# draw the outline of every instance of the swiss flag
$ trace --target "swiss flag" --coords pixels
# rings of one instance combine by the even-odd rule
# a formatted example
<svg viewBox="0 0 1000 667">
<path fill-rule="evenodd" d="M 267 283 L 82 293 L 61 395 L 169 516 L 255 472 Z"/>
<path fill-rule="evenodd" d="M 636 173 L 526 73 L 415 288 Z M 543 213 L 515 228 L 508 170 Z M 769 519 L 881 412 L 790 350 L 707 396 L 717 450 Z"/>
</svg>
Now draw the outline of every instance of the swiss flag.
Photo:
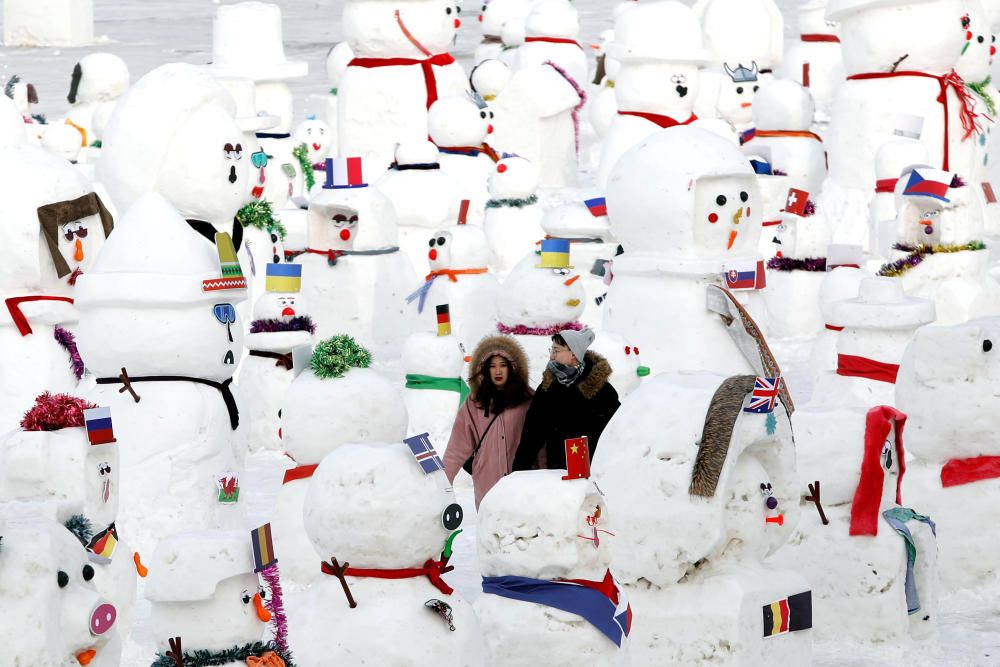
<svg viewBox="0 0 1000 667">
<path fill-rule="evenodd" d="M 572 438 L 564 440 L 565 446 L 565 455 L 567 467 L 567 475 L 562 477 L 563 480 L 589 478 L 590 476 L 590 462 L 588 438 L 585 436 L 577 438 Z"/>
<path fill-rule="evenodd" d="M 801 217 L 805 217 L 805 210 L 809 195 L 808 192 L 790 187 L 786 200 L 784 211 L 790 213 L 797 215 Z"/>
</svg>

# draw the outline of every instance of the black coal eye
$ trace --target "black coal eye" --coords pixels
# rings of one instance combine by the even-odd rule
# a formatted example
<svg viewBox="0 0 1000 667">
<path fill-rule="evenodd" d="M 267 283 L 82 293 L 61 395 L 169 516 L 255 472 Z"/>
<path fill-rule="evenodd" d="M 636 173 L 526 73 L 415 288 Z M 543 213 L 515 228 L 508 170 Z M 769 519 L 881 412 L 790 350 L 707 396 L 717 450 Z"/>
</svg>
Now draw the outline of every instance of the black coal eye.
<svg viewBox="0 0 1000 667">
<path fill-rule="evenodd" d="M 280 263 L 280 257 L 277 255 L 273 255 L 272 258 L 272 263 Z"/>
<path fill-rule="evenodd" d="M 736 92 L 741 95 L 744 91 L 743 87 L 741 86 L 740 86 L 736 88 Z"/>
<path fill-rule="evenodd" d="M 990 352 L 993 346 L 991 340 L 987 339 L 985 340 L 984 340 L 982 344 L 982 348 L 984 352 Z"/>
<path fill-rule="evenodd" d="M 481 111 L 480 113 L 480 117 L 483 119 L 484 119 L 488 116 L 487 115 L 485 111 Z"/>
<path fill-rule="evenodd" d="M 996 35 L 993 35 L 991 39 L 991 42 L 995 42 L 996 40 Z"/>
<path fill-rule="evenodd" d="M 720 206 L 724 206 L 727 202 L 727 198 L 723 195 L 719 195 L 716 199 L 716 203 Z"/>
<path fill-rule="evenodd" d="M 447 240 L 443 237 L 438 237 L 437 239 L 437 243 L 439 246 L 443 246 Z"/>
<path fill-rule="evenodd" d="M 266 600 L 267 596 L 267 592 L 266 592 L 265 588 L 261 587 L 259 589 L 259 594 L 262 600 Z"/>
<path fill-rule="evenodd" d="M 270 239 L 272 243 L 276 243 L 278 240 L 278 236 L 275 234 L 271 234 L 270 237 Z"/>
<path fill-rule="evenodd" d="M 740 196 L 740 198 L 742 202 L 746 202 L 748 200 L 749 196 L 747 192 L 743 191 L 741 191 Z"/>
<path fill-rule="evenodd" d="M 245 591 L 244 591 L 241 598 L 244 604 L 249 604 L 252 599 L 252 597 Z"/>
<path fill-rule="evenodd" d="M 462 10 L 462 9 L 459 5 L 456 9 L 457 14 L 461 14 Z"/>
<path fill-rule="evenodd" d="M 977 37 L 977 40 L 979 43 L 983 43 L 985 41 L 984 36 L 981 35 Z"/>
<path fill-rule="evenodd" d="M 760 86 L 756 85 L 753 88 L 753 92 L 754 92 L 758 91 L 759 87 Z"/>
<path fill-rule="evenodd" d="M 64 588 L 69 582 L 69 578 L 68 574 L 63 571 L 59 571 L 57 574 L 57 583 L 60 588 Z"/>
<path fill-rule="evenodd" d="M 453 8 L 449 7 L 447 8 L 446 9 L 446 14 L 449 15 L 452 13 L 452 9 Z"/>
<path fill-rule="evenodd" d="M 89 581 L 93 578 L 95 573 L 93 567 L 87 563 L 82 570 L 82 574 L 84 581 Z"/>
<path fill-rule="evenodd" d="M 432 239 L 429 240 L 429 246 L 433 248 L 435 246 L 436 242 L 436 240 L 432 238 Z"/>
<path fill-rule="evenodd" d="M 491 119 L 494 118 L 494 114 L 491 110 L 491 112 L 489 112 L 489 116 Z"/>
</svg>

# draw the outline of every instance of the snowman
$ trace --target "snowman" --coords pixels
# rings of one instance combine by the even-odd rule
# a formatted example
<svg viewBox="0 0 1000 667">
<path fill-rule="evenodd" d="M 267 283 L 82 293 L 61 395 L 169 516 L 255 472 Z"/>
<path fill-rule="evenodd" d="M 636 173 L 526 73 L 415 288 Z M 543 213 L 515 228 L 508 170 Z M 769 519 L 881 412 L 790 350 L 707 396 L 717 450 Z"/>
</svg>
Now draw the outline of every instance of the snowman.
<svg viewBox="0 0 1000 667">
<path fill-rule="evenodd" d="M 480 27 L 482 31 L 482 38 L 475 50 L 473 60 L 476 66 L 487 60 L 497 58 L 503 50 L 503 43 L 501 37 L 502 29 L 507 22 L 513 20 L 525 20 L 531 11 L 534 0 L 489 0 L 483 4 L 479 19 Z"/>
<path fill-rule="evenodd" d="M 5 96 L 12 100 L 15 108 L 25 124 L 31 143 L 38 144 L 47 123 L 46 117 L 35 110 L 38 100 L 37 91 L 33 83 L 22 81 L 20 75 L 14 74 L 9 77 L 4 88 Z"/>
<path fill-rule="evenodd" d="M 245 441 L 250 452 L 280 449 L 279 430 L 280 420 L 279 415 L 286 392 L 293 380 L 292 351 L 298 347 L 312 344 L 316 327 L 309 313 L 308 303 L 301 293 L 301 266 L 296 264 L 267 264 L 266 269 L 266 291 L 255 302 L 246 345 L 250 356 L 242 363 L 237 394 L 247 426 Z"/>
<path fill-rule="evenodd" d="M 525 18 L 525 35 L 524 44 L 518 48 L 513 68 L 515 70 L 551 63 L 563 70 L 570 79 L 581 86 L 587 82 L 588 62 L 584 48 L 577 40 L 580 29 L 578 12 L 568 0 L 540 0 L 535 3 L 530 12 Z"/>
<path fill-rule="evenodd" d="M 781 12 L 773 0 L 698 0 L 692 7 L 701 24 L 706 48 L 712 53 L 712 59 L 717 66 L 728 69 L 728 65 L 757 63 L 760 74 L 769 74 L 782 62 L 783 48 L 783 20 Z"/>
<path fill-rule="evenodd" d="M 763 304 L 758 288 L 763 286 L 762 261 L 756 252 L 760 230 L 761 200 L 754 170 L 736 146 L 706 130 L 690 127 L 678 127 L 654 135 L 625 154 L 611 173 L 606 196 L 612 234 L 623 246 L 624 254 L 614 259 L 614 276 L 604 306 L 603 328 L 626 336 L 643 350 L 644 363 L 657 370 L 699 369 L 766 374 L 764 368 L 773 361 L 761 334 Z M 727 284 L 738 290 L 723 292 Z"/>
<path fill-rule="evenodd" d="M 499 291 L 499 285 L 495 276 L 488 271 L 489 247 L 483 228 L 461 223 L 429 234 L 427 258 L 430 270 L 424 283 L 406 297 L 408 310 L 416 314 L 419 331 L 438 331 L 436 307 L 449 304 L 451 323 L 456 337 L 468 349 L 472 349 L 481 338 L 494 330 L 497 320 L 496 303 Z"/>
<path fill-rule="evenodd" d="M 39 508 L 21 506 L 0 518 L 3 548 L 0 552 L 0 598 L 6 621 L 0 634 L 6 645 L 5 654 L 8 664 L 42 667 L 64 667 L 70 665 L 117 665 L 120 646 L 116 607 L 100 596 L 94 580 L 102 575 L 88 560 L 88 555 L 74 535 Z"/>
<path fill-rule="evenodd" d="M 776 563 L 809 572 L 813 593 L 813 611 L 818 638 L 874 645 L 899 660 L 912 641 L 934 638 L 937 624 L 937 553 L 935 521 L 903 505 L 903 497 L 916 498 L 915 493 L 902 493 L 904 474 L 910 472 L 902 439 L 908 415 L 888 406 L 877 406 L 837 422 L 841 435 L 835 448 L 824 451 L 827 465 L 819 481 L 809 483 L 810 493 L 819 494 L 823 511 L 807 511 L 788 546 L 775 556 Z M 920 497 L 920 505 L 923 510 L 926 500 Z"/>
<path fill-rule="evenodd" d="M 753 95 L 752 108 L 754 131 L 745 143 L 744 153 L 765 149 L 769 150 L 772 168 L 779 169 L 788 176 L 788 186 L 809 192 L 818 192 L 826 175 L 826 157 L 820 136 L 810 131 L 815 107 L 809 90 L 792 81 L 774 80 Z"/>
<path fill-rule="evenodd" d="M 78 279 L 76 303 L 81 312 L 77 339 L 89 373 L 79 389 L 87 400 L 112 409 L 117 437 L 130 444 L 120 452 L 121 475 L 119 525 L 140 552 L 150 552 L 159 536 L 194 527 L 217 525 L 240 515 L 239 504 L 221 502 L 218 483 L 238 469 L 234 447 L 240 414 L 230 386 L 243 343 L 243 329 L 236 307 L 245 297 L 233 246 L 220 234 L 220 249 L 203 239 L 159 193 L 148 193 L 131 205 L 90 271 Z M 151 243 L 148 229 L 160 231 L 156 244 Z"/>
<path fill-rule="evenodd" d="M 469 222 L 482 225 L 484 205 L 489 198 L 486 179 L 501 156 L 486 140 L 494 130 L 492 123 L 494 114 L 481 98 L 465 96 L 440 99 L 428 110 L 428 135 L 438 148 L 441 170 L 455 182 L 461 199 L 470 199 Z"/>
<path fill-rule="evenodd" d="M 309 246 L 293 260 L 303 266 L 304 294 L 310 303 L 320 339 L 341 331 L 354 336 L 370 347 L 389 350 L 396 348 L 412 329 L 412 315 L 403 300 L 415 279 L 409 259 L 399 251 L 396 217 L 391 203 L 381 191 L 366 184 L 367 165 L 363 167 L 361 158 L 328 158 L 325 183 L 313 190 L 308 213 Z"/>
<path fill-rule="evenodd" d="M 531 252 L 515 266 L 504 280 L 496 302 L 499 321 L 496 327 L 500 333 L 513 335 L 526 351 L 531 371 L 528 385 L 537 386 L 541 381 L 543 372 L 548 362 L 552 336 L 566 329 L 582 330 L 586 327 L 578 320 L 584 309 L 585 292 L 574 266 L 570 265 L 570 243 L 563 239 L 550 239 L 541 241 L 539 256 Z"/>
<path fill-rule="evenodd" d="M 486 203 L 484 228 L 490 247 L 490 266 L 497 272 L 504 273 L 510 270 L 533 244 L 545 234 L 542 230 L 543 209 L 538 203 L 537 193 L 539 174 L 538 168 L 526 159 L 514 156 L 502 159 L 489 174 L 488 183 L 490 198 Z"/>
<path fill-rule="evenodd" d="M 585 477 L 569 479 L 559 470 L 532 470 L 504 477 L 493 487 L 480 506 L 477 531 L 480 568 L 483 576 L 483 594 L 474 604 L 486 641 L 489 664 L 529 667 L 538 664 L 557 666 L 579 664 L 630 665 L 628 636 L 632 622 L 632 610 L 626 595 L 612 575 L 612 546 L 615 534 L 604 495 L 594 482 Z"/>
<path fill-rule="evenodd" d="M 626 151 L 661 129 L 695 122 L 694 105 L 699 93 L 700 77 L 699 66 L 708 60 L 710 54 L 703 47 L 696 16 L 689 8 L 678 2 L 666 0 L 640 4 L 620 14 L 616 20 L 614 40 L 608 47 L 608 56 L 621 64 L 613 89 L 617 104 L 617 115 L 612 122 L 603 143 L 598 180 L 600 186 L 605 186 L 612 169 Z"/>
<path fill-rule="evenodd" d="M 402 362 L 406 383 L 403 397 L 409 419 L 406 433 L 428 433 L 432 442 L 447 443 L 449 439 L 457 412 L 471 391 L 461 375 L 467 358 L 462 345 L 451 333 L 447 303 L 437 307 L 439 324 L 437 333 L 419 331 L 412 334 L 403 345 Z"/>
<path fill-rule="evenodd" d="M 823 373 L 837 370 L 837 338 L 843 327 L 835 323 L 834 310 L 838 302 L 857 297 L 861 282 L 867 275 L 860 267 L 848 266 L 838 266 L 827 272 L 820 286 L 818 297 L 820 311 L 824 326 L 812 343 L 809 360 L 811 376 L 814 384 Z"/>
<path fill-rule="evenodd" d="M 616 80 L 621 67 L 621 63 L 607 54 L 607 46 L 614 41 L 614 29 L 606 29 L 600 35 L 600 41 L 595 46 L 597 62 L 597 67 L 592 85 L 596 87 L 591 93 L 591 101 L 589 115 L 590 122 L 597 137 L 603 140 L 609 130 L 618 110 L 615 94 Z M 631 7 L 632 3 L 623 3 Z"/>
<path fill-rule="evenodd" d="M 742 144 L 753 136 L 753 99 L 762 82 L 757 62 L 753 60 L 749 65 L 742 62 L 734 63 L 725 63 L 717 70 L 708 69 L 702 72 L 702 83 L 695 110 L 703 120 L 702 124 L 730 140 Z M 710 118 L 714 121 L 710 126 Z"/>
<path fill-rule="evenodd" d="M 292 658 L 281 632 L 274 595 L 279 593 L 260 584 L 258 574 L 264 564 L 273 565 L 273 545 L 268 533 L 263 550 L 248 539 L 248 530 L 206 530 L 179 533 L 162 539 L 153 555 L 145 594 L 151 605 L 149 626 L 156 643 L 157 654 L 152 667 L 170 667 L 176 664 L 196 664 L 196 659 L 225 667 L 241 667 L 248 665 L 280 667 L 291 663 Z M 274 621 L 276 636 L 274 641 L 263 641 L 269 624 Z M 250 532 L 253 540 L 266 527 Z M 270 552 L 270 557 L 257 555 L 261 551 Z"/>
<path fill-rule="evenodd" d="M 401 6 L 386 0 L 351 0 L 345 3 L 342 19 L 346 39 L 355 55 L 344 73 L 338 88 L 338 128 L 339 156 L 361 155 L 371 160 L 373 176 L 391 164 L 394 145 L 398 143 L 427 138 L 427 112 L 437 99 L 461 95 L 469 88 L 462 68 L 447 51 L 452 44 L 461 22 L 458 17 L 460 6 L 453 0 L 416 0 Z"/>
<path fill-rule="evenodd" d="M 350 61 L 354 59 L 354 54 L 347 42 L 340 42 L 331 48 L 326 58 L 326 73 L 331 86 L 326 102 L 325 119 L 328 129 L 328 155 L 338 155 L 339 149 L 336 132 L 338 125 L 338 94 L 340 83 Z"/>
<path fill-rule="evenodd" d="M 828 123 L 830 119 L 830 107 L 836 88 L 845 78 L 843 61 L 837 24 L 826 20 L 827 0 L 798 0 L 798 37 L 786 42 L 782 61 L 777 70 L 778 78 L 798 83 L 809 89 L 816 105 L 815 118 L 818 123 Z"/>
<path fill-rule="evenodd" d="M 493 102 L 512 77 L 512 72 L 510 67 L 499 59 L 490 59 L 479 62 L 471 71 L 469 77 L 471 90 L 488 103 Z"/>
<path fill-rule="evenodd" d="M 314 177 L 322 181 L 325 177 L 325 160 L 331 153 L 332 130 L 326 122 L 313 117 L 309 117 L 295 128 L 292 137 L 296 145 L 305 147 L 306 159 L 314 173 Z"/>
<path fill-rule="evenodd" d="M 642 364 L 639 347 L 633 345 L 624 337 L 618 334 L 606 331 L 599 331 L 590 349 L 607 360 L 612 368 L 612 373 L 608 379 L 609 383 L 613 386 L 620 397 L 625 397 L 639 387 L 644 378 L 650 375 L 650 368 Z"/>
<path fill-rule="evenodd" d="M 606 428 L 593 461 L 593 477 L 605 495 L 615 522 L 615 572 L 636 611 L 629 642 L 634 664 L 695 664 L 702 661 L 739 665 L 810 664 L 812 642 L 809 583 L 792 569 L 769 562 L 789 539 L 799 519 L 798 486 L 788 402 L 779 398 L 780 377 L 729 376 L 699 373 L 661 374 L 648 379 L 625 400 Z"/>
<path fill-rule="evenodd" d="M 86 55 L 77 62 L 73 70 L 69 93 L 67 99 L 71 106 L 64 122 L 79 132 L 79 144 L 86 148 L 93 146 L 98 140 L 94 130 L 94 117 L 99 107 L 108 107 L 101 113 L 107 113 L 128 88 L 130 81 L 130 75 L 126 63 L 117 55 L 99 52 Z"/>
<path fill-rule="evenodd" d="M 291 641 L 297 659 L 305 665 L 342 664 L 362 655 L 375 664 L 391 667 L 448 662 L 460 666 L 483 664 L 482 640 L 473 608 L 441 577 L 448 572 L 454 538 L 462 522 L 462 512 L 445 477 L 442 465 L 426 439 L 414 438 L 412 449 L 402 444 L 346 444 L 325 457 L 317 470 L 305 500 L 305 528 L 315 549 L 313 568 L 321 577 L 290 612 Z M 393 628 L 392 642 L 379 628 Z"/>
<path fill-rule="evenodd" d="M 282 444 L 293 465 L 285 472 L 272 519 L 275 538 L 282 547 L 282 567 L 284 580 L 298 587 L 303 587 L 313 582 L 320 574 L 303 525 L 303 506 L 312 475 L 325 456 L 346 443 L 400 440 L 405 434 L 407 423 L 406 409 L 397 389 L 370 368 L 371 354 L 347 336 L 335 336 L 318 344 L 309 361 L 309 368 L 302 369 L 285 392 L 281 412 L 281 430 Z M 350 410 L 333 410 L 331 406 L 353 406 Z"/>
<path fill-rule="evenodd" d="M 912 138 L 898 138 L 887 141 L 880 145 L 875 157 L 875 174 L 876 178 L 875 193 L 869 204 L 869 253 L 872 258 L 887 259 L 892 255 L 893 247 L 897 241 L 896 234 L 896 188 L 901 175 L 911 170 L 914 165 L 929 163 L 926 145 Z"/>
</svg>

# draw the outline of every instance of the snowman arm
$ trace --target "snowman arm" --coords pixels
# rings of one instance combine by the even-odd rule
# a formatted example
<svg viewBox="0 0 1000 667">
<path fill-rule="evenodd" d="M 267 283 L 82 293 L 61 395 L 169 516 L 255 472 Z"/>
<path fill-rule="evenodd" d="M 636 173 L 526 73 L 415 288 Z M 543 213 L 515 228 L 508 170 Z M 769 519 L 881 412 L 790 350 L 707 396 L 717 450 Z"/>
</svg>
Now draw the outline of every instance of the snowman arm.
<svg viewBox="0 0 1000 667">
<path fill-rule="evenodd" d="M 469 403 L 474 400 L 469 395 L 463 405 L 454 423 L 446 449 L 443 461 L 445 468 L 445 472 L 450 482 L 453 482 L 455 477 L 471 455 L 477 439 L 471 414 L 472 407 Z"/>
</svg>

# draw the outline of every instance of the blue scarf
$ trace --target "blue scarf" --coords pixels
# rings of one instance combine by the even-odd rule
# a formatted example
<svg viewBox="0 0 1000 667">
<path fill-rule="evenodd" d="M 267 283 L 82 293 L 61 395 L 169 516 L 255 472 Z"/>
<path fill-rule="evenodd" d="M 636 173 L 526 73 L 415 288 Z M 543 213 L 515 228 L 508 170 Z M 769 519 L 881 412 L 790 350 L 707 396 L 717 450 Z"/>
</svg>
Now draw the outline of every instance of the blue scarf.
<svg viewBox="0 0 1000 667">
<path fill-rule="evenodd" d="M 920 608 L 919 597 L 915 582 L 914 569 L 916 554 L 916 547 L 911 534 L 905 523 L 911 520 L 920 521 L 930 526 L 932 533 L 936 538 L 936 525 L 928 516 L 918 514 L 909 508 L 895 507 L 882 513 L 885 520 L 904 540 L 907 556 L 905 579 L 905 594 L 909 615 L 915 614 Z"/>
</svg>

